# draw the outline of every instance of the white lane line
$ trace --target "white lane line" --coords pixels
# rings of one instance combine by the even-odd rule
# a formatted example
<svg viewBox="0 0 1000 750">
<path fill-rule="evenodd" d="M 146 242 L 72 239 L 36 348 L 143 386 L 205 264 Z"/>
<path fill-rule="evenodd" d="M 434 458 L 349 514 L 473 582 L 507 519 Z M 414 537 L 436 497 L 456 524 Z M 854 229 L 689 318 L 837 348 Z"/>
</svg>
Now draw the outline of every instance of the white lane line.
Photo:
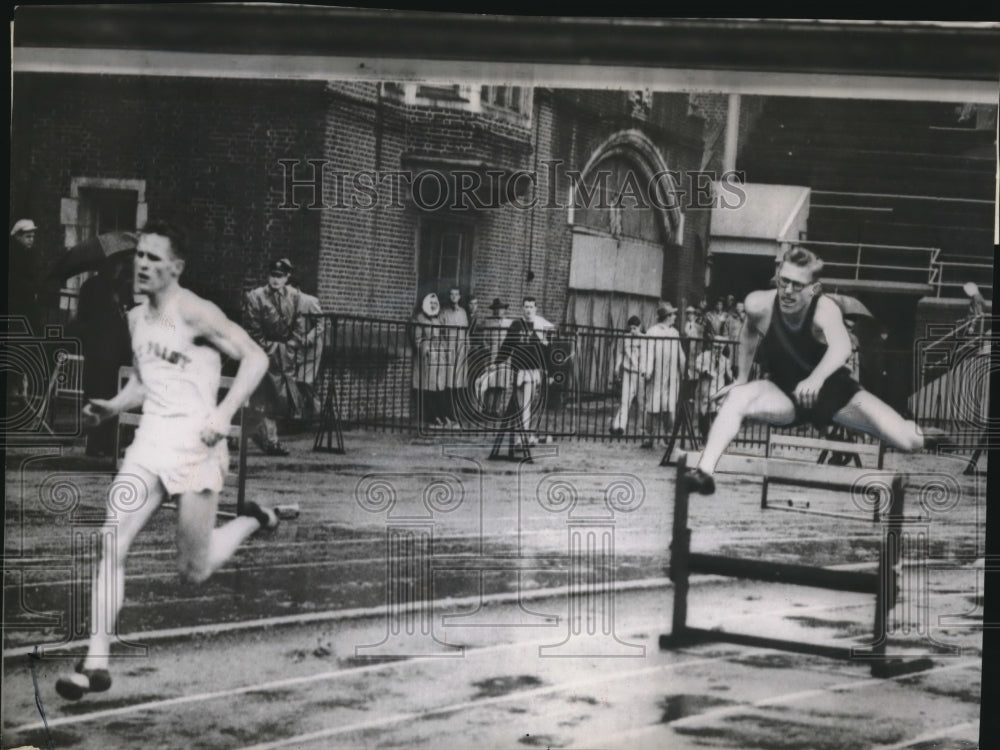
<svg viewBox="0 0 1000 750">
<path fill-rule="evenodd" d="M 48 728 L 88 722 L 115 716 L 185 704 L 291 687 L 317 682 L 332 681 L 351 676 L 428 662 L 441 663 L 438 656 L 425 656 L 344 669 L 332 670 L 315 674 L 276 680 L 269 682 L 171 698 L 155 700 L 87 713 L 47 719 Z M 547 638 L 468 649 L 467 653 L 474 656 L 500 651 L 523 649 L 538 645 L 550 645 L 553 638 Z M 11 733 L 30 731 L 44 728 L 45 724 L 39 721 L 4 729 Z M 712 663 L 731 657 L 730 655 L 657 666 L 655 669 L 686 664 Z M 656 623 L 642 623 L 646 627 L 655 627 Z"/>
<path fill-rule="evenodd" d="M 358 731 L 410 721 L 469 708 L 478 708 L 508 701 L 527 699 L 538 696 L 600 684 L 634 678 L 688 666 L 696 666 L 719 662 L 726 657 L 715 657 L 661 665 L 641 669 L 602 674 L 597 676 L 524 691 L 517 691 L 501 696 L 459 702 L 423 711 L 395 714 L 357 723 L 328 728 L 243 748 L 243 750 L 268 750 L 333 737 Z"/>
<path fill-rule="evenodd" d="M 950 735 L 962 733 L 972 730 L 979 731 L 980 721 L 971 721 L 939 729 L 930 731 L 913 738 L 891 745 L 879 745 L 873 746 L 872 750 L 901 750 L 914 745 L 937 740 Z"/>
<path fill-rule="evenodd" d="M 332 737 L 353 732 L 414 720 L 421 720 L 434 715 L 472 708 L 478 708 L 503 702 L 559 692 L 671 670 L 682 667 L 715 663 L 729 657 L 716 657 L 613 673 L 505 695 L 487 699 L 465 701 L 425 711 L 391 715 L 353 724 L 338 726 L 246 747 L 241 750 L 269 750 Z M 885 680 L 873 679 L 838 684 L 825 689 L 802 691 L 736 707 L 735 711 L 744 711 L 750 706 L 763 706 L 794 701 L 828 692 L 843 692 L 875 684 L 884 684 Z M 590 737 L 587 741 L 587 747 L 602 747 Z M 688 718 L 695 719 L 716 713 L 711 711 Z M 959 665 L 951 665 L 938 671 L 958 668 Z M 652 729 L 662 729 L 662 725 L 653 725 Z M 613 736 L 620 739 L 623 734 L 619 733 Z M 676 726 L 681 721 L 675 721 L 671 726 Z"/>
<path fill-rule="evenodd" d="M 751 709 L 790 703 L 831 693 L 848 692 L 865 688 L 883 685 L 887 682 L 911 677 L 915 674 L 934 674 L 975 667 L 981 668 L 982 664 L 980 660 L 963 660 L 963 661 L 934 668 L 922 673 L 913 673 L 884 678 L 872 678 L 839 683 L 822 688 L 809 689 L 763 699 L 753 702 L 721 707 L 709 710 L 673 721 L 668 724 L 653 724 L 626 731 L 620 731 L 596 739 L 588 737 L 586 747 L 607 747 L 609 742 L 614 747 L 627 747 L 632 746 L 633 741 L 645 736 L 667 731 L 672 728 L 697 724 L 708 719 L 717 719 L 746 712 Z M 914 738 L 892 748 L 896 750 L 917 742 L 919 738 Z M 891 750 L 880 746 L 880 750 Z M 972 726 L 979 726 L 976 721 Z"/>
<path fill-rule="evenodd" d="M 119 635 L 119 639 L 133 644 L 189 637 L 197 635 L 210 635 L 256 629 L 264 629 L 279 626 L 294 625 L 389 616 L 388 605 L 377 606 L 332 610 L 224 623 L 214 623 L 192 626 L 132 633 Z M 481 604 L 506 603 L 554 598 L 570 594 L 569 586 L 536 589 L 522 592 L 517 591 L 432 600 L 431 604 L 435 610 Z M 81 639 L 67 642 L 21 646 L 3 650 L 3 659 L 32 655 L 36 648 L 43 650 L 45 655 L 87 648 L 90 639 Z M 642 591 L 666 588 L 672 585 L 667 577 L 634 580 L 615 583 L 614 592 Z M 392 611 L 398 614 L 421 610 L 428 604 L 422 601 L 406 605 L 393 604 Z"/>
</svg>

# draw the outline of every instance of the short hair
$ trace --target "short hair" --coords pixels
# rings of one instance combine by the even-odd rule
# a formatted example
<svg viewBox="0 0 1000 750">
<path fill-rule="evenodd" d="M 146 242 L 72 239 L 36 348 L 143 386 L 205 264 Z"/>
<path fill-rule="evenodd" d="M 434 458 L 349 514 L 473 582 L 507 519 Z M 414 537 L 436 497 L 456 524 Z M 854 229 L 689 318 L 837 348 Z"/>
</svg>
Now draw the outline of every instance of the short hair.
<svg viewBox="0 0 1000 750">
<path fill-rule="evenodd" d="M 532 296 L 525 296 L 522 301 L 522 305 L 529 302 L 536 303 L 536 298 Z"/>
<path fill-rule="evenodd" d="M 823 268 L 823 261 L 812 251 L 802 246 L 794 245 L 778 257 L 775 270 L 776 272 L 775 279 L 781 266 L 785 263 L 800 267 L 807 268 L 811 273 L 812 280 L 815 281 Z"/>
<path fill-rule="evenodd" d="M 170 240 L 171 249 L 175 256 L 182 259 L 186 259 L 188 252 L 187 237 L 183 230 L 174 224 L 168 221 L 160 219 L 154 219 L 146 222 L 139 234 L 154 234 L 166 237 Z"/>
</svg>

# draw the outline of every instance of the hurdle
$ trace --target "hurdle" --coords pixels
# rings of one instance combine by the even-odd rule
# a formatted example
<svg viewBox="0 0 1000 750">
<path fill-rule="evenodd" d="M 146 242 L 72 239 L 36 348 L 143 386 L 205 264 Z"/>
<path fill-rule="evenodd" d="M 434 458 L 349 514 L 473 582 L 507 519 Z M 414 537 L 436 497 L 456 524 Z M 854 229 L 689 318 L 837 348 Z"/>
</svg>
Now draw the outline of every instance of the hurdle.
<svg viewBox="0 0 1000 750">
<path fill-rule="evenodd" d="M 889 480 L 891 489 L 890 507 L 879 555 L 876 572 L 843 571 L 798 564 L 737 558 L 691 551 L 691 531 L 688 527 L 689 491 L 684 478 L 689 456 L 681 453 L 677 467 L 669 577 L 675 587 L 671 633 L 659 636 L 660 648 L 666 650 L 707 642 L 724 642 L 847 660 L 871 660 L 872 676 L 883 677 L 924 670 L 933 665 L 927 658 L 908 661 L 886 659 L 887 621 L 898 595 L 894 566 L 899 562 L 905 478 L 903 473 L 808 464 L 749 456 L 724 455 L 718 469 L 725 473 L 756 473 L 800 486 L 830 489 L 847 488 Z M 782 639 L 737 632 L 691 627 L 687 625 L 687 603 L 690 586 L 689 575 L 697 573 L 875 595 L 875 602 L 872 644 L 862 647 L 839 646 Z"/>
<path fill-rule="evenodd" d="M 792 455 L 785 454 L 779 457 L 782 461 L 809 461 L 811 457 L 806 455 L 803 451 L 818 450 L 819 456 L 814 464 L 810 461 L 807 465 L 814 467 L 818 464 L 822 464 L 828 455 L 837 452 L 852 454 L 857 469 L 864 469 L 861 459 L 866 457 L 879 471 L 883 470 L 885 450 L 883 443 L 845 443 L 844 441 L 777 433 L 768 424 L 765 448 L 765 458 L 773 458 L 776 450 L 795 451 Z M 806 509 L 788 506 L 770 505 L 768 501 L 769 488 L 772 483 L 784 483 L 780 475 L 771 476 L 767 471 L 763 472 L 760 503 L 761 509 L 770 509 L 854 520 L 856 518 L 848 514 L 828 511 Z M 878 523 L 880 519 L 880 503 L 873 503 L 873 522 Z M 872 476 L 871 470 L 864 471 L 864 476 Z M 794 479 L 788 484 L 801 484 Z M 850 446 L 850 450 L 845 450 L 841 446 Z"/>
</svg>

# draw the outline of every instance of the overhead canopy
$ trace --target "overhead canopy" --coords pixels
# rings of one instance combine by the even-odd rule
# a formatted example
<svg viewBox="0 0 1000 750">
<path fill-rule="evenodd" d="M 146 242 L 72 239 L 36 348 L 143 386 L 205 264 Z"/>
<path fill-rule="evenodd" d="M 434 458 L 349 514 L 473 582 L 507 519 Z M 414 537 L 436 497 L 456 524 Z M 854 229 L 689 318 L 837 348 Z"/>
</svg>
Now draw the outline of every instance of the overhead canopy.
<svg viewBox="0 0 1000 750">
<path fill-rule="evenodd" d="M 709 252 L 777 257 L 783 244 L 804 237 L 809 214 L 810 191 L 808 187 L 787 185 L 715 183 L 716 204 L 712 210 Z"/>
</svg>

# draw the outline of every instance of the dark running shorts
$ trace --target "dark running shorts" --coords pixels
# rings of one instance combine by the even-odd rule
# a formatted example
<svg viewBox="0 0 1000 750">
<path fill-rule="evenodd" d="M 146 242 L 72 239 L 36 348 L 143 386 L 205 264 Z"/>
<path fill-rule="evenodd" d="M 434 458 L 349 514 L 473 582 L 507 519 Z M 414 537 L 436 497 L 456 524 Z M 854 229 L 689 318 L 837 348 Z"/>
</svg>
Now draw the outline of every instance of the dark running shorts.
<svg viewBox="0 0 1000 750">
<path fill-rule="evenodd" d="M 795 407 L 795 419 L 789 426 L 796 426 L 809 423 L 821 430 L 830 425 L 835 414 L 848 403 L 855 394 L 861 390 L 861 386 L 851 378 L 849 370 L 841 369 L 831 375 L 820 389 L 817 399 L 813 407 L 808 409 L 800 407 L 795 401 L 792 395 L 793 386 L 791 390 L 786 390 L 781 384 L 777 384 L 792 400 Z"/>
</svg>

